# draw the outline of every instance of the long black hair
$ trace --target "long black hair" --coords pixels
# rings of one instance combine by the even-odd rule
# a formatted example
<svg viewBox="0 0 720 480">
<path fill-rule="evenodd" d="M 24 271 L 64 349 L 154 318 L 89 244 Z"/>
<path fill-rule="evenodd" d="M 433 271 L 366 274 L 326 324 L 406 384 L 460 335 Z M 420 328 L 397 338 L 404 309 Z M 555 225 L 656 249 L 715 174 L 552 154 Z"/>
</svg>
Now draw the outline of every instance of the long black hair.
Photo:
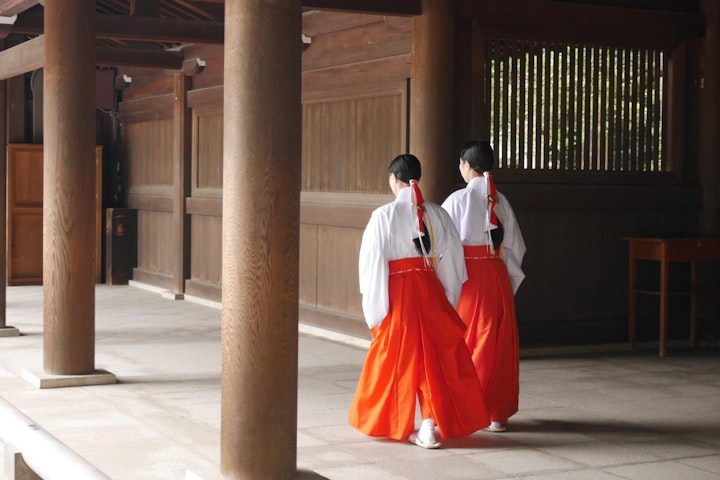
<svg viewBox="0 0 720 480">
<path fill-rule="evenodd" d="M 494 164 L 494 153 L 492 147 L 488 141 L 482 140 L 475 140 L 467 143 L 463 146 L 460 152 L 460 159 L 467 162 L 473 170 L 480 174 L 492 171 Z M 490 231 L 491 238 L 494 248 L 499 248 L 504 239 L 504 226 L 498 218 L 497 223 L 497 228 Z M 492 203 L 491 208 L 496 207 Z M 497 201 L 496 197 L 493 202 Z"/>
<path fill-rule="evenodd" d="M 399 181 L 409 184 L 413 181 L 419 181 L 421 176 L 421 165 L 419 159 L 411 154 L 401 154 L 393 159 L 388 168 L 388 173 L 395 175 Z M 423 220 L 423 228 L 424 234 L 419 237 L 413 238 L 413 242 L 420 256 L 427 256 L 431 250 L 432 243 L 426 223 Z M 425 209 L 424 203 L 421 205 L 417 205 L 417 209 Z"/>
<path fill-rule="evenodd" d="M 409 184 L 411 180 L 419 181 L 421 177 L 421 165 L 419 159 L 415 156 L 411 154 L 401 154 L 393 159 L 388 168 L 388 173 L 394 174 L 401 182 Z"/>
<path fill-rule="evenodd" d="M 482 140 L 474 140 L 465 144 L 460 151 L 460 158 L 468 163 L 472 169 L 481 174 L 487 171 L 492 171 L 494 164 L 494 153 L 492 147 L 488 141 Z"/>
</svg>

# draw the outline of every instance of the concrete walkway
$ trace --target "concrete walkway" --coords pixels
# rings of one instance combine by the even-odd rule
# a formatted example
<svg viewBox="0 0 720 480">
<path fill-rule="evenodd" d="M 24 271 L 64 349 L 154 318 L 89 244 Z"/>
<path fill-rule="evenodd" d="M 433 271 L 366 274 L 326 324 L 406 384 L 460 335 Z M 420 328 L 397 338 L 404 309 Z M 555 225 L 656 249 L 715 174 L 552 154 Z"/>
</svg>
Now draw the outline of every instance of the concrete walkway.
<svg viewBox="0 0 720 480">
<path fill-rule="evenodd" d="M 508 433 L 478 432 L 467 438 L 445 441 L 442 449 L 430 451 L 406 443 L 369 438 L 347 425 L 346 416 L 366 350 L 301 333 L 299 352 L 298 463 L 302 478 L 349 480 L 471 480 L 492 479 L 577 480 L 589 479 L 699 480 L 720 478 L 720 351 L 672 352 L 663 360 L 653 351 L 522 357 L 520 412 L 512 419 Z M 38 390 L 21 377 L 24 369 L 42 370 L 42 287 L 8 287 L 7 324 L 20 329 L 20 337 L 0 337 L 0 396 L 114 480 L 218 478 L 220 427 L 220 310 L 187 301 L 174 301 L 134 286 L 98 286 L 96 293 L 96 367 L 117 375 L 118 384 Z"/>
</svg>

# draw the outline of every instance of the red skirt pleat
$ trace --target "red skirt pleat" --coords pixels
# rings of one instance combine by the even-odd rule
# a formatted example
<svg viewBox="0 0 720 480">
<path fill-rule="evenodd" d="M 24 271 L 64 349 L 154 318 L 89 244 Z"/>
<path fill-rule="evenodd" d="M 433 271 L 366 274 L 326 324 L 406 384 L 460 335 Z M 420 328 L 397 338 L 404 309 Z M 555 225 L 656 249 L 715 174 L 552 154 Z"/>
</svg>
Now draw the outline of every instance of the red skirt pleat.
<svg viewBox="0 0 720 480">
<path fill-rule="evenodd" d="M 513 290 L 505 264 L 498 256 L 482 255 L 483 250 L 476 247 L 465 247 L 468 278 L 463 287 L 457 311 L 467 326 L 465 339 L 469 349 L 483 390 L 491 420 L 504 423 L 518 411 L 519 383 L 519 347 L 517 323 Z"/>
</svg>

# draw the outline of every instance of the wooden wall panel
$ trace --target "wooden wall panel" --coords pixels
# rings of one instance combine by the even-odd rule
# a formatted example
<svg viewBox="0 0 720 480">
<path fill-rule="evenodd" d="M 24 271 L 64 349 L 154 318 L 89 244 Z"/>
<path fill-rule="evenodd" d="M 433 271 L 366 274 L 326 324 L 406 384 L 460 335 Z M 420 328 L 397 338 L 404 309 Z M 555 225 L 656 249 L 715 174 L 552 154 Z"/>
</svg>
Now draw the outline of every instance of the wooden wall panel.
<svg viewBox="0 0 720 480">
<path fill-rule="evenodd" d="M 173 185 L 173 177 L 172 161 L 173 149 L 172 139 L 173 129 L 173 123 L 172 119 L 138 123 L 130 123 L 125 125 L 125 140 L 126 149 L 128 184 L 131 187 L 157 185 Z"/>
<path fill-rule="evenodd" d="M 200 95 L 189 95 L 189 104 L 193 107 L 191 197 L 186 200 L 186 208 L 191 217 L 190 277 L 186 284 L 186 293 L 217 301 L 221 300 L 222 238 L 222 194 L 223 132 L 222 97 L 215 94 L 219 89 L 213 87 L 194 91 Z"/>
<path fill-rule="evenodd" d="M 148 98 L 126 101 L 119 104 L 119 112 L 124 124 L 128 124 L 173 119 L 174 94 L 171 93 Z"/>
<path fill-rule="evenodd" d="M 303 33 L 313 38 L 315 38 L 321 35 L 336 32 L 349 30 L 356 27 L 378 22 L 383 20 L 383 15 L 373 15 L 357 13 L 342 13 L 316 10 L 312 11 L 304 12 L 302 20 L 303 24 Z"/>
<path fill-rule="evenodd" d="M 361 306 L 361 299 L 357 277 L 359 247 L 363 232 L 373 210 L 379 206 L 393 200 L 393 195 L 376 195 L 310 192 L 301 192 L 301 237 L 300 266 L 301 292 L 300 301 L 304 304 L 306 313 L 314 310 L 324 319 L 321 323 L 327 327 L 343 330 L 347 326 L 359 323 L 363 325 Z M 305 321 L 316 323 L 308 314 Z M 330 322 L 330 316 L 336 320 Z"/>
<path fill-rule="evenodd" d="M 302 66 L 305 71 L 350 64 L 356 64 L 360 62 L 406 54 L 411 51 L 412 33 L 412 19 L 408 17 L 391 21 L 386 17 L 375 17 L 376 21 L 369 24 L 363 24 L 343 31 L 339 34 L 328 33 L 313 35 L 311 45 L 302 55 Z M 337 41 L 338 35 L 342 35 L 342 41 Z"/>
<path fill-rule="evenodd" d="M 43 144 L 7 144 L 7 218 L 6 273 L 8 285 L 42 285 L 43 247 Z M 96 258 L 95 271 L 97 284 L 102 281 L 102 263 L 104 225 L 102 220 L 103 172 L 103 148 L 96 145 L 95 172 L 95 220 Z"/>
<path fill-rule="evenodd" d="M 325 95 L 332 94 L 352 94 L 362 90 L 367 85 L 385 84 L 410 78 L 410 53 L 395 56 L 366 61 L 359 64 L 353 64 L 302 72 L 302 90 L 304 99 L 317 94 Z"/>
<path fill-rule="evenodd" d="M 207 283 L 219 286 L 221 282 L 222 238 L 222 218 L 218 217 L 202 215 L 193 215 L 191 223 L 191 278 L 193 282 Z"/>
<path fill-rule="evenodd" d="M 361 314 L 362 310 L 358 279 L 358 256 L 363 230 L 361 229 L 326 226 L 318 226 L 318 251 L 322 252 L 322 261 L 318 261 L 317 272 L 317 303 L 318 307 L 335 310 L 352 314 Z"/>
<path fill-rule="evenodd" d="M 394 90 L 379 92 L 367 97 L 335 99 L 304 103 L 303 111 L 302 191 L 324 191 L 370 193 L 384 193 L 388 191 L 386 169 L 391 160 L 397 155 L 406 151 L 406 96 L 402 86 Z"/>
<path fill-rule="evenodd" d="M 14 214 L 10 219 L 8 230 L 12 233 L 9 239 L 9 250 L 11 254 L 8 259 L 8 285 L 42 285 L 43 259 L 42 253 L 43 245 L 43 225 L 42 208 L 37 212 L 25 213 L 21 211 Z"/>
<path fill-rule="evenodd" d="M 222 189 L 223 155 L 223 117 L 222 110 L 214 110 L 207 114 L 199 112 L 194 113 L 193 130 L 193 196 L 197 193 L 197 189 L 217 188 Z"/>
<path fill-rule="evenodd" d="M 301 223 L 343 227 L 359 228 L 364 229 L 373 210 L 380 206 L 393 201 L 395 197 L 390 193 L 388 187 L 388 193 L 381 195 L 350 194 L 340 193 L 301 192 Z"/>
<path fill-rule="evenodd" d="M 172 213 L 152 211 L 141 211 L 138 212 L 138 264 L 136 268 L 169 275 L 172 275 L 172 251 L 168 246 L 174 244 L 172 237 Z"/>
<path fill-rule="evenodd" d="M 299 296 L 300 302 L 314 307 L 317 306 L 317 289 L 318 251 L 318 226 L 310 224 L 300 224 L 300 256 L 299 273 L 300 277 L 299 286 Z"/>
<path fill-rule="evenodd" d="M 164 70 L 150 69 L 135 67 L 137 68 L 122 68 L 118 70 L 118 74 L 121 78 L 125 74 L 133 79 L 129 87 L 123 90 L 122 95 L 124 102 L 140 99 L 144 100 L 148 98 L 164 94 L 171 94 L 174 90 L 172 73 Z"/>
</svg>

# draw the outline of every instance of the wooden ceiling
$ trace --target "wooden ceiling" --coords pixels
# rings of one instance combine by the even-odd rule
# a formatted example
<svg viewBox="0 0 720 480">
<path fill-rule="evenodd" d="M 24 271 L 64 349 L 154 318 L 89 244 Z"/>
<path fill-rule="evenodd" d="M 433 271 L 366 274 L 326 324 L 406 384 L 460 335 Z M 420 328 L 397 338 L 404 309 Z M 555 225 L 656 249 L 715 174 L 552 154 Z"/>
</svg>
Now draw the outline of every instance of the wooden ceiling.
<svg viewBox="0 0 720 480">
<path fill-rule="evenodd" d="M 96 0 L 97 62 L 99 66 L 129 66 L 181 70 L 183 66 L 183 46 L 191 44 L 222 44 L 224 40 L 224 20 L 225 0 Z M 41 68 L 44 61 L 44 39 L 43 32 L 44 0 L 0 0 L 0 43 L 0 71 L 0 80 Z M 412 16 L 421 14 L 421 0 L 301 0 L 303 10 L 325 10 L 386 15 Z M 536 5 L 538 11 L 546 12 L 552 7 L 555 15 L 566 16 L 576 10 L 583 10 L 583 4 L 601 4 L 617 6 L 646 8 L 654 2 L 661 2 L 664 8 L 675 10 L 681 5 L 693 4 L 696 9 L 697 0 L 522 0 L 522 5 Z M 514 18 L 513 11 L 519 0 L 477 0 L 454 0 L 459 12 L 467 14 L 469 18 L 492 18 L 492 23 L 507 22 L 507 18 Z M 487 15 L 497 10 L 495 17 Z M 627 12 L 622 12 L 621 17 L 627 17 Z"/>
<path fill-rule="evenodd" d="M 98 65 L 111 66 L 134 66 L 181 70 L 183 61 L 182 46 L 190 44 L 222 44 L 224 39 L 224 0 L 96 0 L 97 60 Z M 4 40 L 4 48 L 0 53 L 0 80 L 12 77 L 42 67 L 44 56 L 43 17 L 44 13 L 44 0 L 0 0 L 0 40 Z M 420 0 L 302 0 L 302 9 L 307 10 L 323 10 L 346 11 L 371 14 L 416 15 L 420 13 Z"/>
</svg>

